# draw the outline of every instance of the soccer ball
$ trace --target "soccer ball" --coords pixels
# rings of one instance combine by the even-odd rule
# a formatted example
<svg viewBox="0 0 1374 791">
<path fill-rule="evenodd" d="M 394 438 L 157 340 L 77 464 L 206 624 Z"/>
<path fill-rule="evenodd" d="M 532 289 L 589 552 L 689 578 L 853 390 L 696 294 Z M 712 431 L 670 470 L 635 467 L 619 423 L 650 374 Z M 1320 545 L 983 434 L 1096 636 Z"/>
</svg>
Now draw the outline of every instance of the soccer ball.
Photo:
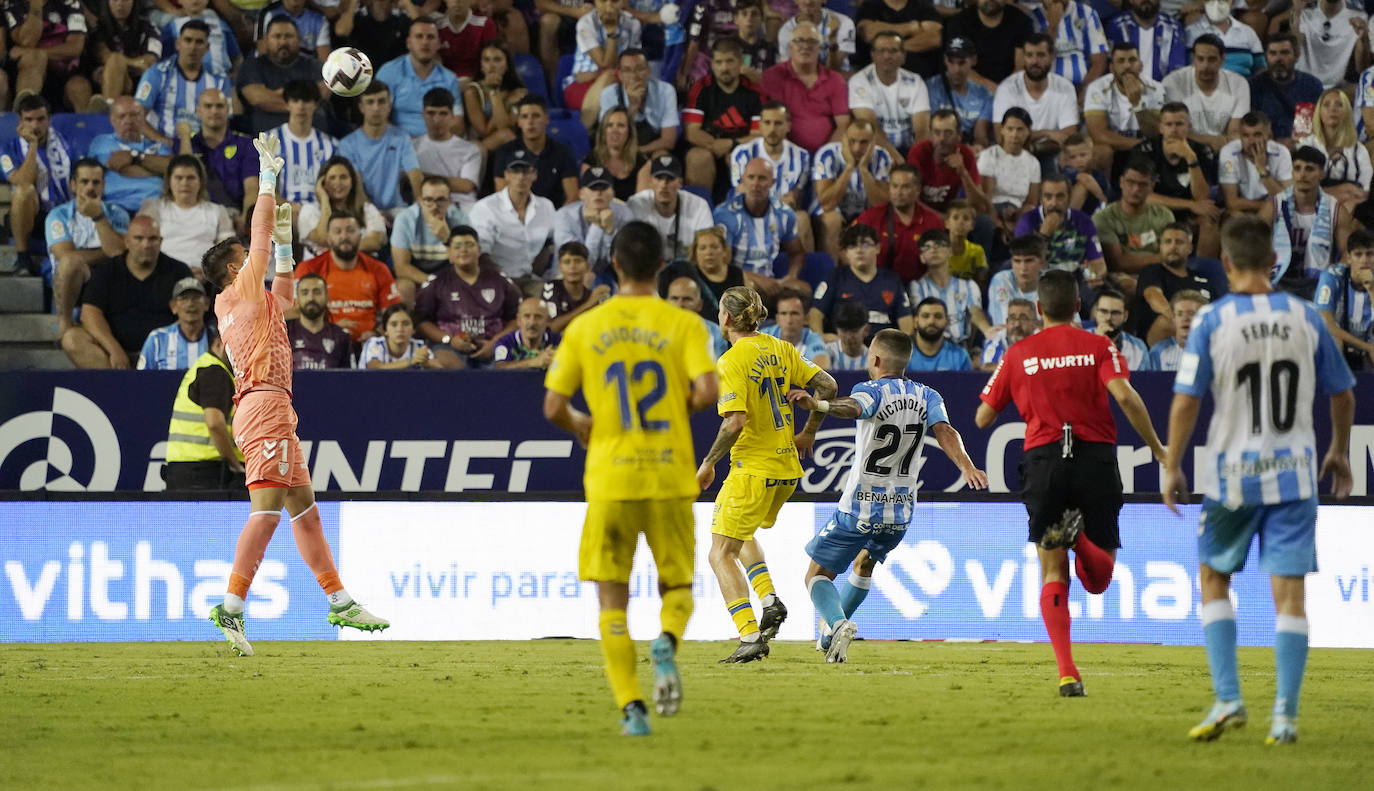
<svg viewBox="0 0 1374 791">
<path fill-rule="evenodd" d="M 322 77 L 328 88 L 337 95 L 347 97 L 357 96 L 367 88 L 373 77 L 373 66 L 367 55 L 354 47 L 343 47 L 334 50 L 329 54 L 322 67 Z"/>
<path fill-rule="evenodd" d="M 669 3 L 662 6 L 659 11 L 661 23 L 665 26 L 670 26 L 678 23 L 680 19 L 680 5 L 673 3 Z"/>
</svg>

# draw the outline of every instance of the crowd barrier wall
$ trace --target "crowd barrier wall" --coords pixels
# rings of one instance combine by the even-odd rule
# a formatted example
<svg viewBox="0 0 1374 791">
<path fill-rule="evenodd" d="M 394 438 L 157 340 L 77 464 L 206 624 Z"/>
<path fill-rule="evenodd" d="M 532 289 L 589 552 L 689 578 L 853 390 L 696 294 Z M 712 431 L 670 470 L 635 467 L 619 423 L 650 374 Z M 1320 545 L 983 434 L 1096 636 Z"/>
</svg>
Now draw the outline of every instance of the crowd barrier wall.
<svg viewBox="0 0 1374 791">
<path fill-rule="evenodd" d="M 597 636 L 596 588 L 576 579 L 576 557 L 585 504 L 574 502 L 497 502 L 321 502 L 325 531 L 351 593 L 394 624 L 380 636 L 335 629 L 326 623 L 326 600 L 294 549 L 289 528 L 280 528 L 270 545 L 247 603 L 249 633 L 253 639 L 475 640 Z M 238 502 L 1 501 L 0 642 L 218 640 L 205 615 L 225 590 L 236 537 L 248 507 Z M 1015 502 L 921 502 L 904 541 L 876 571 L 873 589 L 857 618 L 861 636 L 871 639 L 1043 640 L 1036 554 L 1025 538 L 1025 510 Z M 1181 517 L 1154 503 L 1128 503 L 1121 514 L 1122 543 L 1114 582 L 1105 594 L 1090 596 L 1074 583 L 1070 603 L 1075 640 L 1193 645 L 1201 642 L 1196 552 L 1197 506 L 1185 506 Z M 1308 609 L 1314 646 L 1374 648 L 1374 607 L 1369 596 L 1374 534 L 1366 506 L 1322 505 L 1318 519 L 1319 572 L 1308 577 Z M 814 640 L 817 619 L 804 586 L 805 544 L 833 514 L 833 504 L 798 502 L 784 506 L 776 527 L 758 534 L 780 595 L 791 611 L 779 639 Z M 696 608 L 686 638 L 720 640 L 736 636 L 707 563 L 711 503 L 697 503 Z M 1273 644 L 1273 605 L 1253 548 L 1245 571 L 1234 578 L 1240 643 L 1244 645 Z M 650 639 L 658 633 L 659 599 L 648 551 L 641 543 L 631 581 L 630 627 L 635 639 Z"/>
</svg>

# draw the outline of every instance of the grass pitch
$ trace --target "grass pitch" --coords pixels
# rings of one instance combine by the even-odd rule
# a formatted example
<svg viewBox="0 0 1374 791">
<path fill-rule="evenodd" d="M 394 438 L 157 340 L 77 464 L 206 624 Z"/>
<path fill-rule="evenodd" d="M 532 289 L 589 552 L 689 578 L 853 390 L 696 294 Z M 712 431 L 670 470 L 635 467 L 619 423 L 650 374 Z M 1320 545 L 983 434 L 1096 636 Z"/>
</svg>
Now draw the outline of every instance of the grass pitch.
<svg viewBox="0 0 1374 791">
<path fill-rule="evenodd" d="M 1089 698 L 1059 699 L 1048 645 L 860 642 L 851 646 L 849 665 L 826 666 L 809 644 L 775 643 L 771 659 L 742 667 L 716 664 L 734 645 L 688 642 L 680 654 L 686 698 L 677 718 L 651 718 L 655 733 L 645 740 L 622 737 L 600 666 L 598 645 L 587 640 L 498 643 L 258 643 L 254 659 L 233 658 L 222 643 L 2 645 L 0 657 L 0 788 L 285 789 L 465 788 L 648 789 L 881 788 L 1224 789 L 1368 787 L 1374 774 L 1374 690 L 1369 651 L 1312 651 L 1296 746 L 1263 747 L 1273 690 L 1271 650 L 1242 648 L 1240 670 L 1253 722 L 1209 745 L 1185 739 L 1212 697 L 1202 648 L 1084 644 L 1076 650 Z M 647 645 L 640 644 L 641 680 L 648 691 Z"/>
</svg>

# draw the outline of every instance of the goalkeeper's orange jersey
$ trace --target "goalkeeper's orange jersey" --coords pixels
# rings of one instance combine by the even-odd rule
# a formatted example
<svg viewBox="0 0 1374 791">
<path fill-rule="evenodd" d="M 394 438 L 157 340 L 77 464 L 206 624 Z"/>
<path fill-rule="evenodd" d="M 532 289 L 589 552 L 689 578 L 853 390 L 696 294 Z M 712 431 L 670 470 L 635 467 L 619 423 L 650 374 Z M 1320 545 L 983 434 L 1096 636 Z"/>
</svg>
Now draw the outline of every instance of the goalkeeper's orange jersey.
<svg viewBox="0 0 1374 791">
<path fill-rule="evenodd" d="M 236 386 L 235 401 L 253 389 L 276 389 L 290 393 L 292 386 L 292 354 L 286 331 L 284 311 L 294 304 L 294 281 L 290 275 L 274 277 L 270 294 L 262 285 L 270 258 L 275 205 L 273 195 L 259 195 L 254 210 L 249 253 L 246 262 L 231 285 L 216 298 L 215 307 L 218 325 L 233 372 Z"/>
</svg>

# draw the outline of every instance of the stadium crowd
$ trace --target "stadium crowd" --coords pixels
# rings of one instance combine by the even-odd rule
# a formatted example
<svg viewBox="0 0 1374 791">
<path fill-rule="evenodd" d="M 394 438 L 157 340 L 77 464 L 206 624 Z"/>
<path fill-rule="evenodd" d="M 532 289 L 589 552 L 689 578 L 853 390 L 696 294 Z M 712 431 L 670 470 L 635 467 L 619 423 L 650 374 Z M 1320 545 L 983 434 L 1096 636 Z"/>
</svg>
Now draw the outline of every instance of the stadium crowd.
<svg viewBox="0 0 1374 791">
<path fill-rule="evenodd" d="M 1365 8 L 1337 0 L 1017 0 L 865 0 L 858 6 L 818 0 L 532 0 L 7 0 L 0 102 L 18 117 L 0 148 L 0 168 L 13 190 L 8 225 L 22 265 L 50 280 L 64 349 L 79 368 L 187 369 L 211 344 L 205 317 L 216 291 L 200 270 L 201 255 L 216 242 L 245 231 L 258 186 L 254 134 L 276 134 L 286 163 L 278 188 L 295 212 L 297 306 L 288 317 L 297 368 L 544 368 L 570 320 L 616 292 L 610 242 L 631 219 L 651 222 L 665 237 L 659 294 L 701 315 L 720 354 L 719 298 L 730 286 L 750 284 L 763 296 L 774 320 L 768 329 L 829 370 L 863 370 L 865 338 L 891 327 L 914 337 L 911 371 L 992 369 L 1010 345 L 1038 330 L 1035 287 L 1043 270 L 1068 270 L 1080 281 L 1083 325 L 1111 338 L 1134 370 L 1175 370 L 1196 310 L 1227 291 L 1218 255 L 1221 219 L 1256 213 L 1274 226 L 1276 285 L 1317 303 L 1356 371 L 1371 369 L 1374 223 L 1368 126 L 1374 121 L 1374 65 Z M 336 97 L 321 79 L 321 59 L 345 44 L 369 54 L 377 76 L 358 98 Z M 89 136 L 53 119 L 63 112 L 108 115 L 109 132 Z"/>
</svg>

